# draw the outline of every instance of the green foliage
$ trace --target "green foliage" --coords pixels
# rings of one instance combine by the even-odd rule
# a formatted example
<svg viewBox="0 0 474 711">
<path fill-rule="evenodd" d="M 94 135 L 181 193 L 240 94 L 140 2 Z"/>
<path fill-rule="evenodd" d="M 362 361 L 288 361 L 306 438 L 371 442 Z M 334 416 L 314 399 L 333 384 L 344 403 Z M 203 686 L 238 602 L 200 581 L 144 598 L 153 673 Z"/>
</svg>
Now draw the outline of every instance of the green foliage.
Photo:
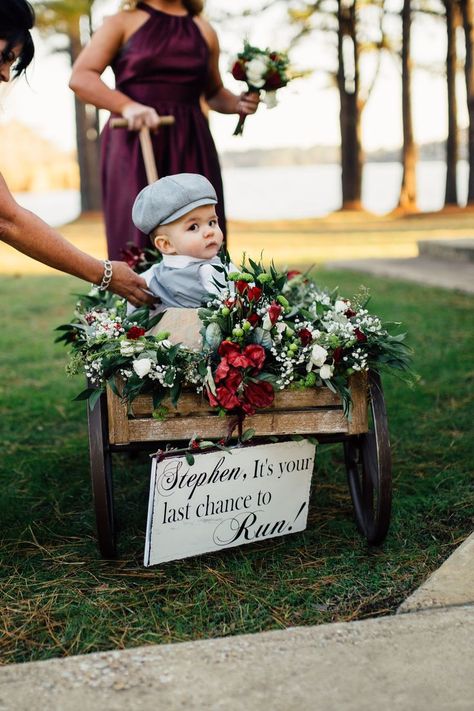
<svg viewBox="0 0 474 711">
<path fill-rule="evenodd" d="M 290 387 L 327 387 L 342 397 L 345 414 L 350 414 L 351 398 L 347 382 L 348 376 L 367 369 L 408 371 L 412 352 L 405 343 L 405 334 L 392 335 L 378 318 L 360 305 L 368 301 L 367 292 L 361 291 L 351 300 L 341 297 L 337 289 L 330 291 L 319 288 L 309 276 L 296 271 L 278 272 L 273 262 L 267 269 L 259 262 L 244 259 L 239 271 L 228 275 L 223 266 L 222 289 L 198 313 L 201 322 L 202 348 L 200 353 L 167 341 L 169 334 L 164 331 L 150 336 L 150 329 L 158 323 L 163 314 L 151 318 L 147 306 L 128 314 L 125 302 L 94 288 L 88 295 L 79 298 L 73 320 L 57 328 L 61 334 L 57 339 L 70 346 L 72 360 L 68 367 L 70 373 L 80 372 L 81 359 L 89 384 L 101 390 L 120 382 L 120 396 L 130 404 L 141 393 L 155 394 L 159 405 L 167 394 L 175 408 L 183 389 L 196 389 L 207 396 L 212 406 L 222 408 L 232 414 L 250 414 L 273 403 L 274 391 Z M 91 387 L 79 394 L 78 399 L 92 398 L 91 408 L 100 396 L 100 392 Z M 230 389 L 222 383 L 226 379 L 233 383 Z M 250 350 L 253 359 L 245 354 Z"/>
</svg>

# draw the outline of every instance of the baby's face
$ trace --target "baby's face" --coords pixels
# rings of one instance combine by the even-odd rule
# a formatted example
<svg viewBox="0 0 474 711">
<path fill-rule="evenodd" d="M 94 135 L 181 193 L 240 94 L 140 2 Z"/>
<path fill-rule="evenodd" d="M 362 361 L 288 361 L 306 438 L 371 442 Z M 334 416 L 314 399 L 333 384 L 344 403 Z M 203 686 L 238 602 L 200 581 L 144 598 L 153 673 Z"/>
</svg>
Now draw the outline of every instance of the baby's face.
<svg viewBox="0 0 474 711">
<path fill-rule="evenodd" d="M 174 254 L 190 256 L 201 259 L 211 259 L 218 253 L 223 241 L 223 234 L 219 226 L 214 205 L 207 205 L 196 208 L 181 218 L 167 225 L 158 228 L 159 234 L 155 242 L 158 248 L 165 254 Z M 168 246 L 163 243 L 159 244 L 160 236 L 167 236 Z"/>
</svg>

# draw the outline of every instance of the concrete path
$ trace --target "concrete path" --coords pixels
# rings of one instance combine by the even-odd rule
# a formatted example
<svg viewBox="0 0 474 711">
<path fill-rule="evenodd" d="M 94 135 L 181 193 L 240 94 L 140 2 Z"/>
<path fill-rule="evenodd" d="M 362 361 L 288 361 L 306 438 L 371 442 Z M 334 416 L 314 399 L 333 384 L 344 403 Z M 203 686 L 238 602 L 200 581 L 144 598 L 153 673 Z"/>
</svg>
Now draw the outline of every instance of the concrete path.
<svg viewBox="0 0 474 711">
<path fill-rule="evenodd" d="M 356 271 L 382 277 L 388 277 L 448 289 L 456 290 L 467 293 L 474 293 L 474 262 L 442 261 L 434 258 L 420 256 L 415 258 L 403 259 L 369 259 L 346 261 L 329 262 L 324 266 L 329 269 L 339 269 Z"/>
<path fill-rule="evenodd" d="M 421 240 L 417 242 L 419 256 L 411 258 L 358 259 L 354 260 L 332 261 L 326 264 L 326 268 L 353 270 L 378 276 L 394 278 L 469 293 L 474 293 L 474 237 L 460 239 L 453 239 Z"/>
<path fill-rule="evenodd" d="M 398 613 L 413 612 L 421 609 L 438 608 L 459 605 L 474 604 L 474 532 L 455 551 L 413 594 L 406 599 L 398 609 Z"/>
<path fill-rule="evenodd" d="M 36 663 L 10 666 L 0 669 L 0 711 L 33 711 L 37 709 L 53 711 L 156 711 L 160 709 L 198 711 L 363 711 L 370 709 L 397 711 L 472 711 L 474 707 L 474 607 L 456 607 L 349 623 L 333 624 L 182 644 L 157 646 Z"/>
</svg>

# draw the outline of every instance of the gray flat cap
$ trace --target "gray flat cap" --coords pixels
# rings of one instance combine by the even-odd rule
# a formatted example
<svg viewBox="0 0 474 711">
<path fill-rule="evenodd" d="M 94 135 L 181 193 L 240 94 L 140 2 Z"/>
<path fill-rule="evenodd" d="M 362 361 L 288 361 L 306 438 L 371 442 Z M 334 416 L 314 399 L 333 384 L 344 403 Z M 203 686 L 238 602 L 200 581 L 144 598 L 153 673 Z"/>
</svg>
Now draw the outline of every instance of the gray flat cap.
<svg viewBox="0 0 474 711">
<path fill-rule="evenodd" d="M 188 173 L 183 173 L 164 177 L 144 188 L 136 198 L 132 210 L 132 219 L 135 226 L 143 232 L 149 234 L 159 225 L 171 223 L 198 207 L 217 203 L 217 195 L 211 183 L 203 175 Z"/>
</svg>

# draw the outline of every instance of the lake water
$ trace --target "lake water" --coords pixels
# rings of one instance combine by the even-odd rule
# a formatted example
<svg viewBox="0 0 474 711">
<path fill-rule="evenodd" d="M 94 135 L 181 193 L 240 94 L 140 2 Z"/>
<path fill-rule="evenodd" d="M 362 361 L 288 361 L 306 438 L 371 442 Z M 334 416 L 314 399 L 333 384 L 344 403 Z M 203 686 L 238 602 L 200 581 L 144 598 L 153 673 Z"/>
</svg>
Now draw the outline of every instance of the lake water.
<svg viewBox="0 0 474 711">
<path fill-rule="evenodd" d="M 223 174 L 225 189 L 227 214 L 229 218 L 240 220 L 290 219 L 322 216 L 339 208 L 341 203 L 340 168 L 336 165 L 310 165 L 300 166 L 236 168 L 224 170 Z M 369 163 L 364 167 L 362 197 L 365 209 L 377 214 L 385 214 L 397 205 L 401 176 L 401 165 L 396 163 Z M 56 191 L 45 193 L 19 193 L 15 195 L 19 203 L 35 212 L 52 226 L 59 226 L 76 218 L 79 213 L 79 193 L 75 191 Z M 446 168 L 442 161 L 419 163 L 417 173 L 419 208 L 423 211 L 434 211 L 442 208 L 444 196 Z M 468 166 L 464 160 L 458 164 L 458 192 L 461 205 L 466 201 Z"/>
</svg>

